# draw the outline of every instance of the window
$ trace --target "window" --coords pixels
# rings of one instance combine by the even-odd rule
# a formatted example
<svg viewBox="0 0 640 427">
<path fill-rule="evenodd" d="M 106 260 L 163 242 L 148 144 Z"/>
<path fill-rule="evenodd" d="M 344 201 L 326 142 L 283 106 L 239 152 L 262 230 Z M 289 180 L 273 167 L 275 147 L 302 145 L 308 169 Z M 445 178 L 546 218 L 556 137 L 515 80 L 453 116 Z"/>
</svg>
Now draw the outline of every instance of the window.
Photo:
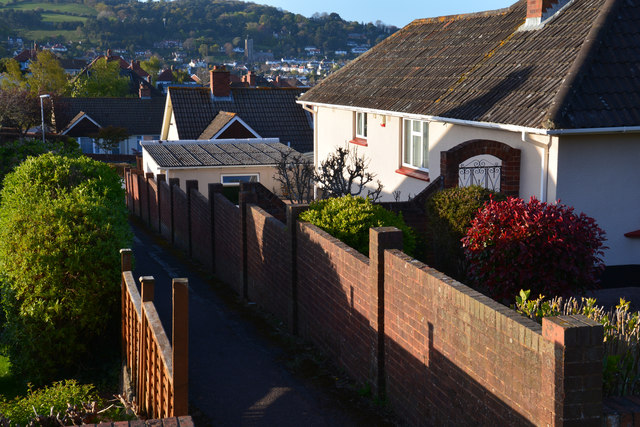
<svg viewBox="0 0 640 427">
<path fill-rule="evenodd" d="M 428 122 L 424 122 L 416 120 L 412 120 L 404 119 L 403 146 L 403 165 L 428 171 Z"/>
<path fill-rule="evenodd" d="M 367 113 L 360 112 L 356 112 L 356 138 L 360 138 L 365 139 L 367 138 Z"/>
<path fill-rule="evenodd" d="M 240 183 L 247 182 L 259 182 L 259 174 L 251 174 L 241 175 L 232 174 L 228 175 L 221 175 L 221 183 L 225 186 L 239 186 Z"/>
</svg>

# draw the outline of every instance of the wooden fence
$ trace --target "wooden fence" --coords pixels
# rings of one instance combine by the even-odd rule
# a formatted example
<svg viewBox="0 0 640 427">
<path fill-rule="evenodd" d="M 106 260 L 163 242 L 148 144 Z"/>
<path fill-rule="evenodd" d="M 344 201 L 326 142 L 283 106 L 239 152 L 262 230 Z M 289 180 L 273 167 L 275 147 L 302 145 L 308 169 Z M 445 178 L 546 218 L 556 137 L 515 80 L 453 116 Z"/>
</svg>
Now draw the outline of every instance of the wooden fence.
<svg viewBox="0 0 640 427">
<path fill-rule="evenodd" d="M 131 261 L 132 251 L 128 249 L 121 249 L 122 271 L 122 353 L 132 386 L 133 396 L 125 396 L 131 401 L 140 413 L 152 418 L 164 418 L 188 415 L 188 279 L 172 279 L 173 297 L 172 335 L 171 346 L 153 302 L 155 282 L 153 276 L 144 276 L 140 278 L 140 293 L 131 271 Z"/>
</svg>

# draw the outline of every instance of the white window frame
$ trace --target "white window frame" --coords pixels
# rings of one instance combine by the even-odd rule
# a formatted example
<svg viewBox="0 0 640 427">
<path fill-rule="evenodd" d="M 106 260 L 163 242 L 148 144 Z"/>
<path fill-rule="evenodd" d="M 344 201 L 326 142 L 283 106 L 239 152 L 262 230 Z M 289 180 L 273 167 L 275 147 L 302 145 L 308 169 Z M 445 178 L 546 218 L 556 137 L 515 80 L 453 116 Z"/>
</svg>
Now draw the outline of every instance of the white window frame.
<svg viewBox="0 0 640 427">
<path fill-rule="evenodd" d="M 427 172 L 429 171 L 429 145 L 428 130 L 429 122 L 425 121 L 409 119 L 403 119 L 402 126 L 402 135 L 401 156 L 402 164 L 403 166 Z M 423 158 L 419 160 L 414 159 L 415 151 L 414 146 L 415 138 L 419 138 L 419 142 L 421 146 L 419 152 L 422 154 Z M 414 124 L 420 123 L 420 129 L 416 130 L 414 128 Z M 410 150 L 406 150 L 408 146 Z"/>
<path fill-rule="evenodd" d="M 366 112 L 355 112 L 355 137 L 362 139 L 367 139 L 367 124 L 368 120 Z"/>
<path fill-rule="evenodd" d="M 229 177 L 243 177 L 247 176 L 256 178 L 255 182 L 260 182 L 260 178 L 259 173 L 246 173 L 242 174 L 221 174 L 220 181 L 224 187 L 230 187 L 239 186 L 241 182 L 236 182 L 226 183 L 224 182 L 224 178 Z M 248 181 L 246 182 L 250 182 L 252 181 Z"/>
</svg>

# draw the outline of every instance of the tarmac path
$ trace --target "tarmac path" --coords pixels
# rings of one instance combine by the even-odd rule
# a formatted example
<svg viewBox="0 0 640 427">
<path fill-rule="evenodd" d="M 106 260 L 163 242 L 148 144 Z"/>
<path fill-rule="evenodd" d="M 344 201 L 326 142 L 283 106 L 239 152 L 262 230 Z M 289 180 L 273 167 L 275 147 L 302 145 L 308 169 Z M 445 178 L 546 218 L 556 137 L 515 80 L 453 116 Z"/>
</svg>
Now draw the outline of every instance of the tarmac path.
<svg viewBox="0 0 640 427">
<path fill-rule="evenodd" d="M 371 418 L 349 408 L 335 396 L 292 374 L 283 366 L 283 350 L 262 336 L 253 324 L 227 305 L 212 289 L 207 280 L 185 262 L 159 238 L 145 230 L 134 220 L 132 224 L 134 239 L 135 278 L 142 276 L 155 276 L 155 303 L 167 335 L 171 340 L 171 278 L 183 277 L 189 278 L 189 390 L 190 412 L 199 413 L 199 417 L 193 413 L 197 425 L 206 424 L 217 426 L 334 426 L 371 425 Z"/>
</svg>

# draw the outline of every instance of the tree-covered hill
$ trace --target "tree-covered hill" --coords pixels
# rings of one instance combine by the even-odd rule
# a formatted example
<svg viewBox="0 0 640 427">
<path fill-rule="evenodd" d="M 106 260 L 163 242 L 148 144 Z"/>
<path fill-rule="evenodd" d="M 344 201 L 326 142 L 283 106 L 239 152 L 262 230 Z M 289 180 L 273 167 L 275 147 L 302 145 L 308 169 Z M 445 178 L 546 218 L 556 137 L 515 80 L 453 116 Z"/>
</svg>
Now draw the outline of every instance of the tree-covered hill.
<svg viewBox="0 0 640 427">
<path fill-rule="evenodd" d="M 354 45 L 374 45 L 396 30 L 377 21 L 377 25 L 343 21 L 336 13 L 317 15 L 309 18 L 268 6 L 231 0 L 210 0 L 140 1 L 105 0 L 98 2 L 94 0 L 0 0 L 0 34 L 7 36 L 17 36 L 36 41 L 83 41 L 84 46 L 89 45 L 102 49 L 113 47 L 129 50 L 151 48 L 160 42 L 168 40 L 181 42 L 185 50 L 198 52 L 204 56 L 215 55 L 220 53 L 233 54 L 233 47 L 242 47 L 246 36 L 254 40 L 254 50 L 270 52 L 277 56 L 298 55 L 303 52 L 305 47 L 314 46 L 327 53 L 342 50 L 349 51 Z"/>
</svg>

